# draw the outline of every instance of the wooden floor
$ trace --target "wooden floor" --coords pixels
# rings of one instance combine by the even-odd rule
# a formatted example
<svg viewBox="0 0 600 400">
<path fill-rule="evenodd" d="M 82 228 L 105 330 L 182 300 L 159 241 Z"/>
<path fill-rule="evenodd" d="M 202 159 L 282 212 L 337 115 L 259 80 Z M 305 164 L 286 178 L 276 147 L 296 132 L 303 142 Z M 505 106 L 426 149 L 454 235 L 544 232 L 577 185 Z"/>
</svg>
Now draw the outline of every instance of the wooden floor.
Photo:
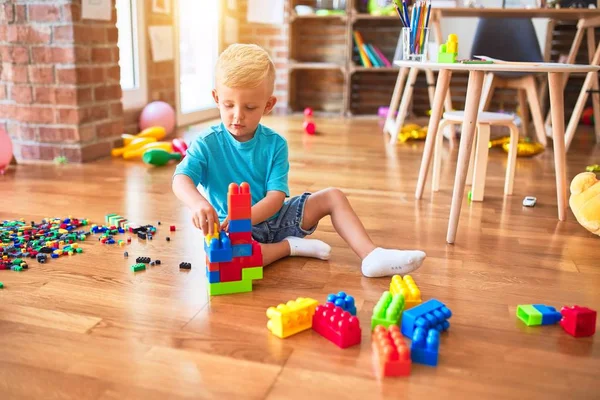
<svg viewBox="0 0 600 400">
<path fill-rule="evenodd" d="M 189 213 L 169 190 L 173 166 L 149 169 L 142 163 L 108 159 L 85 165 L 18 166 L 0 179 L 0 219 L 35 219 L 72 216 L 102 223 L 104 215 L 114 212 L 145 225 L 163 222 L 151 243 L 135 239 L 126 249 L 101 244 L 92 237 L 82 244 L 85 253 L 40 264 L 31 261 L 29 271 L 0 271 L 5 287 L 0 293 L 0 399 L 175 399 L 426 398 L 563 399 L 598 398 L 600 391 L 600 337 L 573 339 L 558 326 L 527 328 L 515 319 L 516 305 L 540 303 L 558 307 L 577 304 L 600 310 L 600 239 L 579 226 L 569 209 L 567 222 L 558 222 L 551 149 L 536 158 L 518 159 L 514 196 L 504 198 L 502 194 L 506 155 L 500 150 L 491 150 L 485 201 L 474 205 L 464 201 L 456 244 L 448 245 L 445 241 L 456 152 L 445 148 L 441 191 L 432 195 L 429 182 L 423 200 L 413 200 L 423 142 L 411 142 L 389 149 L 376 120 L 316 120 L 320 135 L 310 137 L 301 132 L 301 119 L 271 117 L 264 121 L 288 138 L 291 161 L 290 180 L 292 195 L 332 186 L 343 188 L 378 246 L 425 250 L 427 258 L 414 277 L 425 299 L 438 298 L 452 310 L 451 329 L 443 334 L 438 368 L 415 365 L 411 376 L 377 382 L 372 373 L 369 329 L 372 307 L 389 284 L 389 278 L 370 279 L 360 276 L 359 260 L 333 230 L 329 220 L 324 220 L 314 236 L 333 245 L 330 262 L 291 257 L 268 267 L 252 293 L 207 298 L 201 233 L 192 227 Z M 342 350 L 310 330 L 284 340 L 272 336 L 266 328 L 266 308 L 302 296 L 325 301 L 327 294 L 343 290 L 356 297 L 363 332 L 362 345 Z M 568 155 L 568 179 L 600 159 L 600 148 L 589 133 L 582 133 Z M 163 264 L 135 274 L 128 269 L 138 255 L 161 259 Z M 526 195 L 537 196 L 538 204 L 532 209 L 520 205 Z M 192 271 L 179 271 L 181 261 L 192 262 Z M 175 233 L 167 232 L 170 224 L 178 226 Z"/>
</svg>

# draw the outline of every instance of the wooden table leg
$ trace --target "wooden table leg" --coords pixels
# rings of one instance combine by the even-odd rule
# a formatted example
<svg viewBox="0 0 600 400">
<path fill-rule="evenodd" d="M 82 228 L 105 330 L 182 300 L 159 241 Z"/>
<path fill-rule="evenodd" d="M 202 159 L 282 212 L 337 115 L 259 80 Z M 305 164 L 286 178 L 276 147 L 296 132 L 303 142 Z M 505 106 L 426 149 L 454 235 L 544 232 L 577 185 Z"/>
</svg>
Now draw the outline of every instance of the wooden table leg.
<svg viewBox="0 0 600 400">
<path fill-rule="evenodd" d="M 455 240 L 464 193 L 465 184 L 476 127 L 484 75 L 484 71 L 470 71 L 466 99 L 465 110 L 461 133 L 460 144 L 451 208 L 447 236 L 447 242 L 453 244 Z"/>
<path fill-rule="evenodd" d="M 564 133 L 564 97 L 562 85 L 564 77 L 563 73 L 552 72 L 548 74 L 549 78 L 550 108 L 552 120 L 553 145 L 556 179 L 558 212 L 559 220 L 563 221 L 566 220 L 567 195 L 566 172 L 566 161 Z"/>
<path fill-rule="evenodd" d="M 443 69 L 439 71 L 435 92 L 432 110 L 429 122 L 427 134 L 424 147 L 424 151 L 420 168 L 415 196 L 416 200 L 422 197 L 435 142 L 436 135 L 438 134 L 438 128 L 441 117 L 444 100 L 448 91 L 451 75 L 452 74 L 450 70 Z"/>
<path fill-rule="evenodd" d="M 384 126 L 383 132 L 391 134 L 396 131 L 395 120 L 395 115 L 398 110 L 399 103 L 404 89 L 404 83 L 408 74 L 409 67 L 402 67 L 399 71 L 393 94 Z"/>
<path fill-rule="evenodd" d="M 408 72 L 408 77 L 402 98 L 397 116 L 395 122 L 396 131 L 392 132 L 392 136 L 390 140 L 392 144 L 397 142 L 397 138 L 401 131 L 405 119 L 408 112 L 408 108 L 412 99 L 412 95 L 419 70 L 416 68 L 411 68 L 409 74 Z"/>
</svg>

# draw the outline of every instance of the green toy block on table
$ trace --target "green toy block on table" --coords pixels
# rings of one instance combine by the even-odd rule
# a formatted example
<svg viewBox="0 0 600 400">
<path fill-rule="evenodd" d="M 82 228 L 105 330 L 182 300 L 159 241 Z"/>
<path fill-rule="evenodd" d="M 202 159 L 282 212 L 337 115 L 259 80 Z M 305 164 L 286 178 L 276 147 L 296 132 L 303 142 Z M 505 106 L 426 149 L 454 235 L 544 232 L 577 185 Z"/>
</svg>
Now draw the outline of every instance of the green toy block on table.
<svg viewBox="0 0 600 400">
<path fill-rule="evenodd" d="M 458 54 L 458 38 L 456 34 L 450 34 L 446 43 L 442 44 L 439 49 L 438 54 L 438 63 L 456 63 Z"/>
</svg>

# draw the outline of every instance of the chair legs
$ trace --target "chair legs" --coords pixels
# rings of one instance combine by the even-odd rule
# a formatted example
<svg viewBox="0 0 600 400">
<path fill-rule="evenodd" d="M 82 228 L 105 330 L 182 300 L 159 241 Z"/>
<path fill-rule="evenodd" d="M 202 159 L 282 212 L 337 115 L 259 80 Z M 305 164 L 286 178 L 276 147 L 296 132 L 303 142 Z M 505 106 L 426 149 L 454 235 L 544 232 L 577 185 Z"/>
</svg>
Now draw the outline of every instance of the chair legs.
<svg viewBox="0 0 600 400">
<path fill-rule="evenodd" d="M 513 184 L 515 172 L 517 153 L 518 144 L 519 136 L 518 128 L 513 124 L 508 126 L 510 130 L 510 146 L 508 155 L 508 159 L 506 172 L 504 192 L 505 195 L 512 195 L 513 191 Z"/>
</svg>

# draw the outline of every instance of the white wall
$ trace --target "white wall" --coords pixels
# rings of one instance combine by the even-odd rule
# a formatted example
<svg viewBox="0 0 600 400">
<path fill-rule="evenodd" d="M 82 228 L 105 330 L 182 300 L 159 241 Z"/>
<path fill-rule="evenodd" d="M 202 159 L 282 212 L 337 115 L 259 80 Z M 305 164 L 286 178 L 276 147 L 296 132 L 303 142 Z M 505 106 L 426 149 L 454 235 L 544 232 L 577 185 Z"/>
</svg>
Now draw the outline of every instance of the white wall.
<svg viewBox="0 0 600 400">
<path fill-rule="evenodd" d="M 458 35 L 459 47 L 459 59 L 467 59 L 470 55 L 470 51 L 478 22 L 478 18 L 451 18 L 445 17 L 442 21 L 442 33 L 445 41 L 447 37 L 450 33 L 454 33 Z M 544 51 L 548 19 L 544 18 L 535 18 L 533 22 L 538 38 L 542 52 Z M 479 4 L 488 7 L 500 8 L 502 5 L 502 0 L 479 0 Z M 460 2 L 462 0 L 456 0 Z"/>
</svg>

